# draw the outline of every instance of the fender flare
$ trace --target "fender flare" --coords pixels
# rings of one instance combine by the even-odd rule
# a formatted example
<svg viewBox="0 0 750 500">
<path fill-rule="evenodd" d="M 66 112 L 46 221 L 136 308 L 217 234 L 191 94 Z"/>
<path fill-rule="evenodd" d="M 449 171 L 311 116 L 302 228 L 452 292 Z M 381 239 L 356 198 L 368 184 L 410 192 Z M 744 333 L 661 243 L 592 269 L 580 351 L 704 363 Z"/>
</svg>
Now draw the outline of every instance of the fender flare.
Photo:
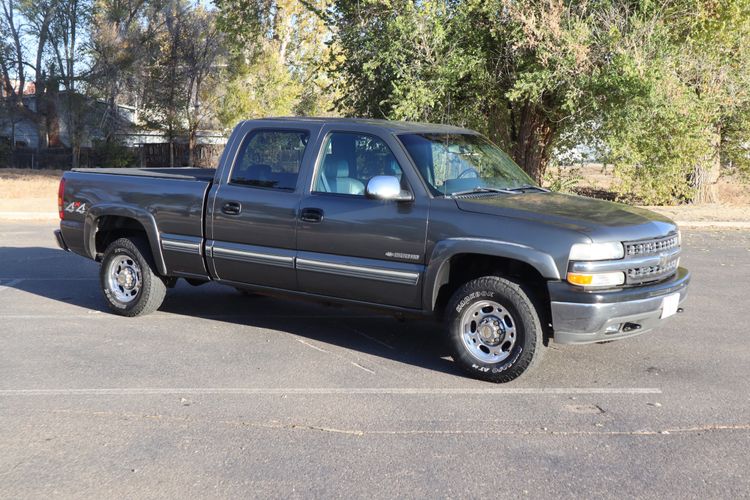
<svg viewBox="0 0 750 500">
<path fill-rule="evenodd" d="M 552 256 L 527 245 L 505 241 L 479 238 L 450 238 L 438 242 L 434 247 L 428 264 L 426 268 L 423 293 L 423 310 L 430 312 L 434 310 L 440 288 L 448 282 L 451 257 L 460 254 L 478 254 L 513 259 L 529 265 L 537 271 L 544 278 L 552 280 L 560 280 L 559 271 Z"/>
<path fill-rule="evenodd" d="M 86 213 L 83 238 L 86 251 L 90 258 L 96 259 L 96 230 L 100 218 L 106 216 L 115 216 L 135 220 L 144 228 L 158 272 L 162 275 L 167 276 L 167 269 L 161 247 L 160 235 L 156 221 L 151 213 L 141 208 L 126 205 L 105 203 L 92 206 Z"/>
</svg>

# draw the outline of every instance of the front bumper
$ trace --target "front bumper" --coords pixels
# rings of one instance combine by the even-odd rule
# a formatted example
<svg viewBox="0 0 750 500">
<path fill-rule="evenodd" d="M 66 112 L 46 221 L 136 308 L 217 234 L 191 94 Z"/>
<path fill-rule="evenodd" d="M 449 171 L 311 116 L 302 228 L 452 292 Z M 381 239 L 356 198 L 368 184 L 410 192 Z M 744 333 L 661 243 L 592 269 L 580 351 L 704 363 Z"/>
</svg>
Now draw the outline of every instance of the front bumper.
<svg viewBox="0 0 750 500">
<path fill-rule="evenodd" d="M 551 302 L 552 321 L 554 342 L 564 344 L 581 344 L 614 340 L 638 335 L 649 331 L 662 322 L 661 316 L 664 297 L 676 293 L 680 293 L 679 300 L 680 305 L 685 300 L 690 279 L 689 270 L 681 267 L 672 278 L 656 284 L 622 289 L 615 291 L 584 291 L 565 282 L 552 282 L 548 284 Z"/>
</svg>

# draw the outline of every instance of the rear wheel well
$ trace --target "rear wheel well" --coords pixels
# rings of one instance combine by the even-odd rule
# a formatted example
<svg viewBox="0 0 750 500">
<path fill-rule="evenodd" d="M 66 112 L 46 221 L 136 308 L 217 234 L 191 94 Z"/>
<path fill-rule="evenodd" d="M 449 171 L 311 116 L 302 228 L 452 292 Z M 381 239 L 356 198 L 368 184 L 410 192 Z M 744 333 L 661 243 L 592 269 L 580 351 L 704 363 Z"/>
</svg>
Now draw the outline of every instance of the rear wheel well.
<svg viewBox="0 0 750 500">
<path fill-rule="evenodd" d="M 95 247 L 97 259 L 100 259 L 107 247 L 113 242 L 120 238 L 142 237 L 148 241 L 147 233 L 143 225 L 135 219 L 119 216 L 103 216 L 96 220 Z"/>
<path fill-rule="evenodd" d="M 449 267 L 441 269 L 438 278 L 442 283 L 434 300 L 434 310 L 439 319 L 443 317 L 444 310 L 455 291 L 464 284 L 474 279 L 484 276 L 500 276 L 521 284 L 530 296 L 535 305 L 540 316 L 540 321 L 546 333 L 551 330 L 551 315 L 550 302 L 546 279 L 530 264 L 514 259 L 490 255 L 466 253 L 455 255 L 444 265 Z"/>
</svg>

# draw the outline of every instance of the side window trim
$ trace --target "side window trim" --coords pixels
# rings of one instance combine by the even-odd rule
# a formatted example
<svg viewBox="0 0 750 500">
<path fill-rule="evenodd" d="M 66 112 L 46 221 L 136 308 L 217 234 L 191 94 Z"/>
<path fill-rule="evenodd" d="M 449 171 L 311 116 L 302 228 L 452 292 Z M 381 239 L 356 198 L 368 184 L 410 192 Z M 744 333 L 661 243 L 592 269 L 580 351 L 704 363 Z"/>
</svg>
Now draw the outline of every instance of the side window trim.
<svg viewBox="0 0 750 500">
<path fill-rule="evenodd" d="M 314 161 L 311 178 L 308 186 L 310 194 L 315 195 L 362 198 L 366 198 L 365 194 L 360 195 L 356 194 L 332 192 L 321 191 L 317 190 L 318 176 L 325 160 L 326 152 L 331 137 L 335 134 L 344 134 L 369 137 L 380 141 L 388 150 L 401 171 L 402 181 L 406 183 L 409 189 L 411 189 L 409 181 L 405 173 L 404 168 L 388 142 L 385 138 L 375 133 L 355 130 L 332 129 L 325 132 L 319 143 L 317 155 Z"/>
<path fill-rule="evenodd" d="M 299 187 L 299 181 L 304 169 L 304 161 L 312 140 L 312 135 L 311 131 L 303 128 L 271 127 L 264 127 L 252 128 L 246 132 L 240 140 L 239 144 L 235 151 L 235 154 L 226 177 L 226 184 L 243 188 L 271 190 L 287 192 L 296 192 Z M 232 182 L 232 178 L 235 172 L 235 169 L 240 161 L 247 143 L 256 133 L 275 132 L 299 133 L 306 134 L 307 140 L 299 162 L 299 166 L 294 188 L 286 188 L 259 186 Z"/>
</svg>

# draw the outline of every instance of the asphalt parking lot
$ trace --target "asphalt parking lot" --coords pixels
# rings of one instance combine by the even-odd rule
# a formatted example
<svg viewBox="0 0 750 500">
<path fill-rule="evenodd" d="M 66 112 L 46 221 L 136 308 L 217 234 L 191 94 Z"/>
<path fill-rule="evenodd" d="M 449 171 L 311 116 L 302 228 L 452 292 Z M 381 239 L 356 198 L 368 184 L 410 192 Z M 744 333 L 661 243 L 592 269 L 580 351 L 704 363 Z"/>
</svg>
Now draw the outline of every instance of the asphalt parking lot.
<svg viewBox="0 0 750 500">
<path fill-rule="evenodd" d="M 97 284 L 98 264 L 56 249 L 52 235 L 53 224 L 0 222 L 0 497 L 293 497 L 626 497 L 733 498 L 750 496 L 750 328 L 745 314 L 750 310 L 750 231 L 686 231 L 683 264 L 694 273 L 686 309 L 654 333 L 621 342 L 575 347 L 552 345 L 538 371 L 519 381 L 500 386 L 468 379 L 453 366 L 434 324 L 420 321 L 401 322 L 378 313 L 261 297 L 246 297 L 214 284 L 196 288 L 181 282 L 169 295 L 160 312 L 132 320 L 108 314 Z"/>
</svg>

